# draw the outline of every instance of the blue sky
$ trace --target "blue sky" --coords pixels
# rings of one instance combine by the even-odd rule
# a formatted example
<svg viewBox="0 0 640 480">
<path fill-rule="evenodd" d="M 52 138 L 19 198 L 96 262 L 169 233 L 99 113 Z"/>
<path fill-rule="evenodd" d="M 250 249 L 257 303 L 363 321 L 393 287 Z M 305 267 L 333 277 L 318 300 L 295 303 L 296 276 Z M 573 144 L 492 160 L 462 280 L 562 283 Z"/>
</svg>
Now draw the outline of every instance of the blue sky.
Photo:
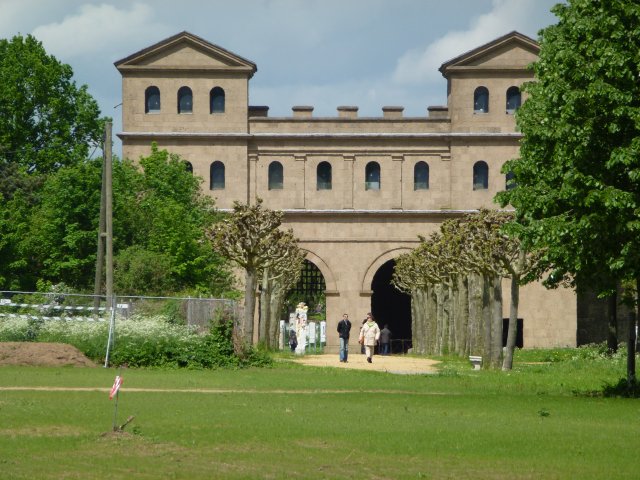
<svg viewBox="0 0 640 480">
<path fill-rule="evenodd" d="M 425 116 L 429 105 L 446 105 L 446 83 L 437 69 L 443 62 L 513 30 L 536 38 L 540 29 L 557 21 L 550 10 L 557 0 L 180 0 L 101 1 L 75 0 L 0 0 L 0 38 L 9 38 L 16 34 L 33 34 L 41 41 L 48 52 L 72 66 L 77 84 L 87 84 L 90 92 L 99 103 L 103 114 L 114 117 L 114 133 L 121 131 L 120 110 L 116 107 L 121 101 L 121 83 L 114 62 L 163 39 L 186 30 L 256 63 L 259 70 L 250 82 L 250 105 L 269 105 L 269 116 L 289 116 L 293 105 L 314 105 L 314 116 L 334 116 L 339 105 L 357 105 L 361 116 L 381 116 L 381 106 L 400 105 L 405 107 L 404 116 Z M 121 150 L 116 142 L 115 153 Z"/>
</svg>

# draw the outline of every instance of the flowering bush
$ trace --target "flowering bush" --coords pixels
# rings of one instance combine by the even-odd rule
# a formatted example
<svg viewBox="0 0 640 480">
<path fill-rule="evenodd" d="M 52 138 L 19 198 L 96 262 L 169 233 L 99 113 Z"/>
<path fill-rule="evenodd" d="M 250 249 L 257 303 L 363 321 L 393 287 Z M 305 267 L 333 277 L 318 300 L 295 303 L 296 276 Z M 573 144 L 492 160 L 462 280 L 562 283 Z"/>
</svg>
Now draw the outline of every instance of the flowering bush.
<svg viewBox="0 0 640 480">
<path fill-rule="evenodd" d="M 260 366 L 270 365 L 271 359 L 265 354 L 251 349 L 241 358 L 234 354 L 232 338 L 232 323 L 228 321 L 220 321 L 213 326 L 208 334 L 200 335 L 193 329 L 186 326 L 173 324 L 164 316 L 158 315 L 151 317 L 132 316 L 128 319 L 118 318 L 110 354 L 110 363 L 114 365 L 127 365 L 133 367 L 178 367 L 201 368 Z M 23 318 L 0 318 L 0 341 L 31 341 L 67 343 L 73 345 L 90 358 L 98 362 L 103 362 L 105 358 L 109 327 L 107 321 L 81 320 L 72 318 L 46 321 L 30 320 Z"/>
</svg>

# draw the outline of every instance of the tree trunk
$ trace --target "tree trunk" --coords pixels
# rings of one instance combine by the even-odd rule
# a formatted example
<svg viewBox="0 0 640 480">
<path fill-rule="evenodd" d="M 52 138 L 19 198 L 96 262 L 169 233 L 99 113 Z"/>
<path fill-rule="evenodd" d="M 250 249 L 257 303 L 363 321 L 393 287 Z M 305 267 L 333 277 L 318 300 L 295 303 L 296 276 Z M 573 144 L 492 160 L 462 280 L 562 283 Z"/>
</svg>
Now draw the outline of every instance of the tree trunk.
<svg viewBox="0 0 640 480">
<path fill-rule="evenodd" d="M 269 344 L 267 336 L 267 332 L 269 331 L 270 319 L 270 310 L 272 281 L 271 283 L 268 277 L 269 273 L 266 268 L 263 272 L 260 294 L 260 311 L 258 329 L 258 342 L 264 342 L 266 347 L 268 348 Z"/>
<path fill-rule="evenodd" d="M 463 356 L 468 356 L 468 334 L 469 312 L 469 285 L 467 277 L 461 275 L 458 279 L 457 295 L 456 334 L 456 354 Z"/>
<path fill-rule="evenodd" d="M 437 316 L 438 312 L 438 305 L 437 286 L 429 286 L 426 297 L 427 301 L 427 309 L 428 315 L 426 319 L 426 323 L 427 327 L 426 331 L 427 353 L 431 355 L 437 354 L 438 336 L 438 320 Z"/>
<path fill-rule="evenodd" d="M 436 336 L 436 343 L 435 347 L 437 355 L 442 355 L 444 352 L 444 335 L 445 323 L 444 292 L 444 287 L 441 283 L 435 286 L 436 300 Z"/>
<path fill-rule="evenodd" d="M 254 271 L 246 270 L 245 275 L 245 288 L 244 317 L 242 337 L 246 344 L 251 345 L 253 344 L 254 319 L 256 295 L 257 279 L 256 272 Z"/>
<path fill-rule="evenodd" d="M 629 313 L 629 329 L 627 347 L 627 384 L 628 388 L 632 388 L 635 383 L 636 379 L 635 351 L 636 337 L 636 315 L 634 311 Z"/>
<path fill-rule="evenodd" d="M 492 313 L 491 330 L 491 368 L 500 368 L 502 364 L 503 352 L 502 340 L 503 334 L 502 294 L 501 277 L 495 275 L 492 279 L 492 285 L 491 292 L 492 302 L 491 309 Z"/>
<path fill-rule="evenodd" d="M 617 304 L 618 300 L 617 289 L 617 284 L 614 292 L 608 299 L 608 307 L 607 311 L 608 321 L 607 347 L 610 354 L 616 353 L 618 349 L 617 315 Z"/>
<path fill-rule="evenodd" d="M 516 344 L 517 334 L 517 323 L 519 300 L 519 277 L 512 275 L 510 289 L 511 287 L 511 292 L 510 313 L 509 318 L 506 351 L 502 366 L 502 370 L 505 371 L 512 370 L 514 349 Z"/>
<path fill-rule="evenodd" d="M 483 296 L 482 277 L 475 274 L 470 274 L 468 278 L 469 294 L 469 308 L 468 331 L 467 336 L 468 338 L 466 350 L 469 355 L 483 355 L 484 347 L 484 333 L 482 328 Z"/>
<path fill-rule="evenodd" d="M 273 284 L 272 289 L 269 320 L 270 318 L 270 325 L 267 331 L 267 337 L 269 340 L 269 344 L 270 348 L 278 350 L 279 346 L 280 322 L 281 318 L 280 317 L 286 294 L 281 288 L 278 288 Z"/>
<path fill-rule="evenodd" d="M 492 284 L 490 275 L 483 275 L 482 280 L 482 316 L 481 327 L 483 335 L 483 350 L 482 354 L 483 360 L 483 368 L 490 368 L 492 343 L 492 301 L 491 290 Z"/>
</svg>

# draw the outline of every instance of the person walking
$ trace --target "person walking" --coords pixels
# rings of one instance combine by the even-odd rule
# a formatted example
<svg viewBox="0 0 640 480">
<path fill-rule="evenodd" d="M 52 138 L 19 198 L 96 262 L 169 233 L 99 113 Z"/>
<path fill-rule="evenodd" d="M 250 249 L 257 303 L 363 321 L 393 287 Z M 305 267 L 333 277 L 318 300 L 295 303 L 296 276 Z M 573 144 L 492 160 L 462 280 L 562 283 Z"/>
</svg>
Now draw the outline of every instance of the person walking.
<svg viewBox="0 0 640 480">
<path fill-rule="evenodd" d="M 344 313 L 342 320 L 338 323 L 337 330 L 339 336 L 340 346 L 339 357 L 341 362 L 347 363 L 348 359 L 348 346 L 350 334 L 351 327 L 351 323 L 348 318 L 348 314 Z"/>
<path fill-rule="evenodd" d="M 380 333 L 380 350 L 381 355 L 389 355 L 390 351 L 391 332 L 388 328 L 388 326 L 386 323 Z"/>
<path fill-rule="evenodd" d="M 362 322 L 360 329 L 359 336 L 360 352 L 361 354 L 365 354 L 365 348 L 363 340 L 362 333 L 364 327 L 367 322 L 367 318 L 365 316 L 365 318 Z"/>
<path fill-rule="evenodd" d="M 372 363 L 372 358 L 376 342 L 379 340 L 380 334 L 380 330 L 371 313 L 367 313 L 367 320 L 364 324 L 361 330 L 360 337 L 360 342 L 364 345 L 365 349 L 365 353 L 367 358 L 367 363 Z"/>
<path fill-rule="evenodd" d="M 292 328 L 289 332 L 289 343 L 291 351 L 291 352 L 295 352 L 295 348 L 296 349 L 298 344 L 297 340 L 297 336 L 295 330 Z"/>
</svg>

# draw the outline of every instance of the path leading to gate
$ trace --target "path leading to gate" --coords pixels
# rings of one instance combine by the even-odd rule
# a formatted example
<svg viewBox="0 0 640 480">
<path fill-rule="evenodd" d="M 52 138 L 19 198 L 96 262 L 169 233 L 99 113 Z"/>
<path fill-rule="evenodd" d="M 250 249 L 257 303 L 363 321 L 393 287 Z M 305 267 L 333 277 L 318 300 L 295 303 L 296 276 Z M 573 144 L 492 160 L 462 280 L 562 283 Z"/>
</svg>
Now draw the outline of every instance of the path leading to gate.
<svg viewBox="0 0 640 480">
<path fill-rule="evenodd" d="M 307 355 L 298 357 L 293 361 L 304 365 L 320 367 L 333 367 L 347 369 L 358 369 L 365 370 L 380 371 L 397 374 L 432 374 L 437 373 L 437 365 L 439 362 L 434 360 L 402 355 L 392 355 L 386 356 L 374 355 L 371 365 L 367 362 L 365 355 L 358 353 L 350 353 L 346 364 L 339 361 L 339 356 L 336 352 L 335 354 Z"/>
</svg>

